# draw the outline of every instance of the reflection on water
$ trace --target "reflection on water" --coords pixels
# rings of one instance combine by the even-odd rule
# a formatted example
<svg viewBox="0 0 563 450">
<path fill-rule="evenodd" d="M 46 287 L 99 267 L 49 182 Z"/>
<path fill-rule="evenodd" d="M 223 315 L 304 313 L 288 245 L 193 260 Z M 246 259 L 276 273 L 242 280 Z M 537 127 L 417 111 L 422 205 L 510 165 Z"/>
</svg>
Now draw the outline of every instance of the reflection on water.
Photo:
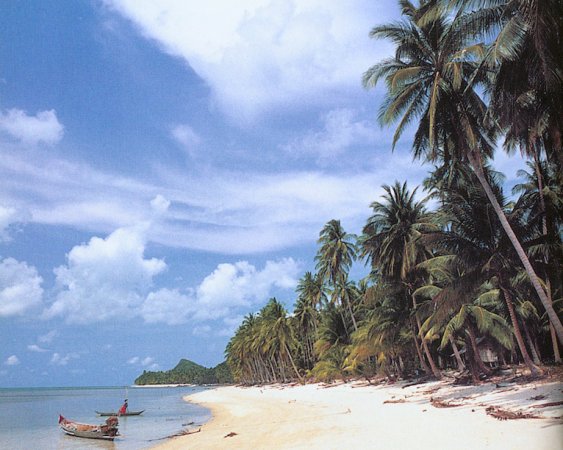
<svg viewBox="0 0 563 450">
<path fill-rule="evenodd" d="M 79 438 L 64 434 L 58 427 L 59 413 L 72 420 L 93 424 L 102 424 L 105 419 L 96 415 L 95 410 L 115 410 L 121 405 L 126 391 L 124 387 L 110 388 L 0 389 L 0 447 L 13 450 L 26 449 L 99 449 L 136 450 L 154 446 L 161 439 L 179 432 L 189 423 L 201 424 L 210 419 L 210 414 L 206 409 L 182 400 L 183 396 L 202 390 L 202 388 L 183 387 L 173 388 L 129 388 L 127 394 L 130 409 L 135 410 L 146 409 L 142 416 L 119 417 L 120 436 L 114 442 Z"/>
</svg>

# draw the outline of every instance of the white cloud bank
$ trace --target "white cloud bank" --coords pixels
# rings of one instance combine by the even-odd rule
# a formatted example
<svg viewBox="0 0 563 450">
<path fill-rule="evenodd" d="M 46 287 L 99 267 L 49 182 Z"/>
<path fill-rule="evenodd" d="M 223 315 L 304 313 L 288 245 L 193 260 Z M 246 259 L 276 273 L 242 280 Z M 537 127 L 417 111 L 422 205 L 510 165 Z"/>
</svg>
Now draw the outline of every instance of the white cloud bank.
<svg viewBox="0 0 563 450">
<path fill-rule="evenodd" d="M 140 317 L 147 323 L 163 323 L 174 325 L 190 322 L 195 324 L 204 321 L 225 318 L 237 313 L 240 308 L 247 308 L 266 300 L 275 289 L 291 289 L 295 287 L 300 268 L 298 263 L 290 258 L 267 262 L 262 270 L 245 261 L 229 264 L 221 264 L 195 288 L 174 289 L 164 288 L 153 291 L 154 278 L 168 267 L 162 259 L 144 257 L 148 226 L 120 228 L 105 238 L 94 237 L 87 243 L 73 247 L 67 256 L 67 264 L 55 269 L 56 281 L 59 290 L 54 301 L 47 309 L 45 314 L 46 318 L 63 317 L 68 323 L 87 324 L 110 320 L 124 320 Z"/>
<path fill-rule="evenodd" d="M 0 261 L 0 318 L 5 317 L 21 316 L 29 311 L 42 305 L 43 290 L 41 286 L 43 279 L 39 276 L 35 267 L 29 266 L 24 262 L 20 262 L 12 258 L 6 258 Z"/>
<path fill-rule="evenodd" d="M 115 318 L 129 318 L 133 316 L 135 309 L 141 305 L 148 290 L 152 284 L 152 278 L 167 268 L 165 262 L 156 258 L 144 259 L 145 237 L 145 227 L 119 228 L 105 239 L 94 237 L 86 244 L 75 246 L 67 256 L 68 264 L 55 269 L 56 283 L 60 290 L 55 301 L 47 310 L 47 317 L 64 316 L 71 323 L 87 323 Z"/>
<path fill-rule="evenodd" d="M 35 145 L 41 142 L 46 144 L 53 145 L 57 143 L 62 139 L 64 131 L 64 127 L 58 120 L 55 110 L 40 111 L 34 116 L 29 115 L 25 112 L 19 109 L 11 109 L 4 113 L 0 112 L 0 130 L 19 141 L 25 144 Z"/>
<path fill-rule="evenodd" d="M 158 42 L 166 52 L 185 60 L 210 86 L 217 103 L 225 113 L 236 119 L 251 120 L 272 107 L 313 103 L 329 104 L 334 93 L 342 89 L 352 87 L 360 90 L 360 75 L 380 57 L 374 54 L 374 46 L 367 36 L 375 16 L 380 22 L 391 18 L 390 11 L 384 10 L 369 0 L 352 0 L 345 2 L 317 0 L 241 0 L 234 2 L 211 0 L 204 2 L 133 0 L 107 0 L 106 5 L 117 11 L 137 25 L 143 35 Z M 388 52 L 386 46 L 380 44 L 376 51 Z"/>
</svg>

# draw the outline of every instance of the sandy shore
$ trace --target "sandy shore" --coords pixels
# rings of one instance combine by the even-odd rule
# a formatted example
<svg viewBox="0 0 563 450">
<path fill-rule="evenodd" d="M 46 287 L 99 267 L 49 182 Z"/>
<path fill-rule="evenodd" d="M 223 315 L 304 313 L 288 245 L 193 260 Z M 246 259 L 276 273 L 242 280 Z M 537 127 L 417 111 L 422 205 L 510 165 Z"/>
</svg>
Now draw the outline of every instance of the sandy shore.
<svg viewBox="0 0 563 450">
<path fill-rule="evenodd" d="M 406 383 L 389 385 L 369 386 L 357 382 L 327 387 L 317 384 L 301 386 L 235 387 L 221 387 L 184 398 L 212 409 L 213 419 L 198 432 L 169 440 L 156 448 L 163 450 L 186 449 L 343 449 L 499 449 L 554 450 L 563 449 L 562 405 L 548 405 L 563 401 L 563 382 L 550 380 L 543 382 L 523 384 L 505 383 L 500 384 L 490 383 L 477 386 L 452 386 L 443 381 L 404 387 Z M 513 420 L 499 420 L 487 413 L 486 409 L 491 406 L 538 417 Z"/>
</svg>

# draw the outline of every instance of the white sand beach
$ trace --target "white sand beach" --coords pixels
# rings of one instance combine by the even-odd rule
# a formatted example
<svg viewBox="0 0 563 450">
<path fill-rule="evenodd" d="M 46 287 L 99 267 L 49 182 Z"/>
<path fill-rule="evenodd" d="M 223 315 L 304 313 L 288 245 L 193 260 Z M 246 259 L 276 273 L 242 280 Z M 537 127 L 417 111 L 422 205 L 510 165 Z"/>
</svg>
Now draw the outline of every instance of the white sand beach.
<svg viewBox="0 0 563 450">
<path fill-rule="evenodd" d="M 188 449 L 371 449 L 499 449 L 554 450 L 563 449 L 563 412 L 561 404 L 549 405 L 563 401 L 563 382 L 552 379 L 521 384 L 493 382 L 474 386 L 452 386 L 450 381 L 437 381 L 405 387 L 406 382 L 372 386 L 364 382 L 330 385 L 314 384 L 293 386 L 275 385 L 264 387 L 220 387 L 184 398 L 212 409 L 213 419 L 197 432 L 172 439 L 156 447 L 161 450 Z M 489 406 L 537 417 L 511 420 L 500 420 L 486 413 Z"/>
</svg>

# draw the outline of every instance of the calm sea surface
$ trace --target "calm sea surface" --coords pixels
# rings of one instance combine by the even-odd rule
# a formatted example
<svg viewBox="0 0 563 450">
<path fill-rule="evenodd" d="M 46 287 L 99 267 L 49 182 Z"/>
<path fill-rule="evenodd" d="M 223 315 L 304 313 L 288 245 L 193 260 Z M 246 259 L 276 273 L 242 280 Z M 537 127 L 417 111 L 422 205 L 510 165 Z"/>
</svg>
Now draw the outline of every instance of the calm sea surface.
<svg viewBox="0 0 563 450">
<path fill-rule="evenodd" d="M 186 428 L 194 429 L 211 418 L 209 411 L 199 406 L 183 401 L 181 397 L 200 391 L 205 388 L 184 387 L 158 388 L 105 387 L 103 388 L 60 388 L 0 389 L 0 448 L 14 450 L 87 449 L 103 449 L 130 450 L 145 449 L 161 443 L 163 438 L 177 433 Z M 116 411 L 124 400 L 126 394 L 130 410 L 146 410 L 141 416 L 119 417 L 119 431 L 121 435 L 111 442 L 78 438 L 66 435 L 58 427 L 59 414 L 76 421 L 94 424 L 102 424 L 106 418 L 96 416 L 95 411 Z"/>
</svg>

